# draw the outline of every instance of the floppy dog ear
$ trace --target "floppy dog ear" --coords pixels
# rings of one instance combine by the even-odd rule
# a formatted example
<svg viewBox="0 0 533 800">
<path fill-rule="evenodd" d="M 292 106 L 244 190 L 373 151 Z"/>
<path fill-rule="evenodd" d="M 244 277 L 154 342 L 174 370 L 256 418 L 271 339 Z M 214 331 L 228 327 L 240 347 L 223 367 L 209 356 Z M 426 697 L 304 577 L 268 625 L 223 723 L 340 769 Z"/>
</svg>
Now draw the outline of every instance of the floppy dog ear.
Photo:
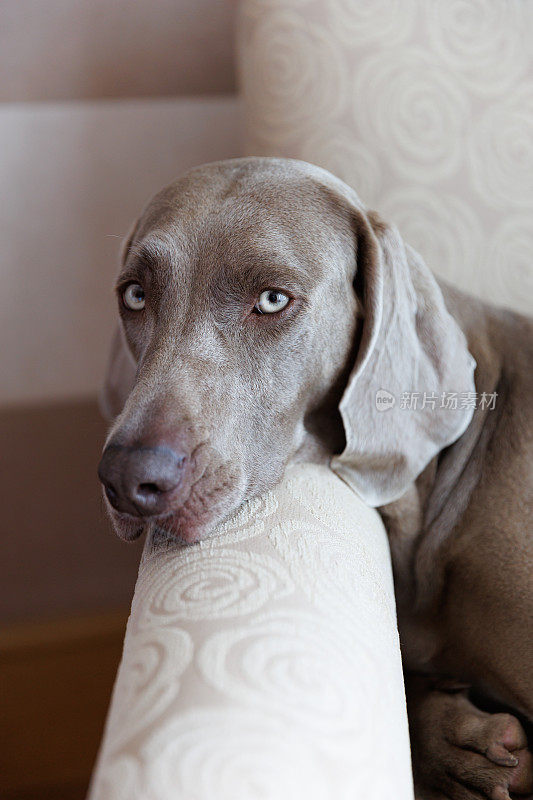
<svg viewBox="0 0 533 800">
<path fill-rule="evenodd" d="M 346 439 L 346 449 L 332 460 L 332 467 L 370 506 L 381 506 L 398 499 L 437 453 L 460 437 L 472 419 L 473 409 L 461 401 L 461 394 L 475 391 L 473 375 L 476 364 L 469 352 L 464 335 L 445 307 L 442 294 L 434 278 L 419 255 L 404 244 L 397 230 L 384 224 L 373 214 L 354 209 L 357 234 L 357 285 L 363 285 L 364 320 L 359 351 L 340 404 Z M 457 408 L 450 398 L 450 393 L 456 393 Z"/>
<path fill-rule="evenodd" d="M 110 420 L 119 415 L 134 384 L 136 372 L 136 365 L 125 339 L 121 323 L 115 327 L 111 344 L 103 386 L 99 396 L 99 403 L 100 409 L 105 418 Z M 137 229 L 137 221 L 123 243 L 121 255 L 121 263 L 125 262 Z"/>
<path fill-rule="evenodd" d="M 136 372 L 136 364 L 125 341 L 121 325 L 117 325 L 113 334 L 104 382 L 99 398 L 100 409 L 106 419 L 111 420 L 120 414 L 125 404 L 127 398 L 134 384 Z"/>
</svg>

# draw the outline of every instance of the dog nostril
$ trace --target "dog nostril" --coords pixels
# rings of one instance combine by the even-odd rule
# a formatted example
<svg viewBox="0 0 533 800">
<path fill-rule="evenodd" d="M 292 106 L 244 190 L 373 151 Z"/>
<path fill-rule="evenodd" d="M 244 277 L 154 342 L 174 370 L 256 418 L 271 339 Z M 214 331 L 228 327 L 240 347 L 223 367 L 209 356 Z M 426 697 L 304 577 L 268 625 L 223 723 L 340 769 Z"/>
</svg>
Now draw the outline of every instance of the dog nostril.
<svg viewBox="0 0 533 800">
<path fill-rule="evenodd" d="M 157 495 L 163 491 L 161 488 L 154 483 L 141 483 L 138 487 L 138 493 L 145 496 L 153 495 Z"/>
</svg>

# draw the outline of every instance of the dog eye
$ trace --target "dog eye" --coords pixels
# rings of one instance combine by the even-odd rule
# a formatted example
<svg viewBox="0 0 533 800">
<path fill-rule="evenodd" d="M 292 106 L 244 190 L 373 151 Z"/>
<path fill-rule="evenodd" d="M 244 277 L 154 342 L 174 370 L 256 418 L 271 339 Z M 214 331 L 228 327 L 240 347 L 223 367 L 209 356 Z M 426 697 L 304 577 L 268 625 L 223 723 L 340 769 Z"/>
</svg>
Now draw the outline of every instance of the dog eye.
<svg viewBox="0 0 533 800">
<path fill-rule="evenodd" d="M 138 283 L 130 283 L 122 293 L 122 298 L 125 306 L 132 311 L 139 311 L 145 308 L 145 296 L 144 289 Z"/>
<path fill-rule="evenodd" d="M 270 314 L 281 311 L 288 305 L 290 298 L 282 292 L 273 289 L 269 289 L 262 292 L 255 307 L 256 312 L 262 314 Z"/>
</svg>

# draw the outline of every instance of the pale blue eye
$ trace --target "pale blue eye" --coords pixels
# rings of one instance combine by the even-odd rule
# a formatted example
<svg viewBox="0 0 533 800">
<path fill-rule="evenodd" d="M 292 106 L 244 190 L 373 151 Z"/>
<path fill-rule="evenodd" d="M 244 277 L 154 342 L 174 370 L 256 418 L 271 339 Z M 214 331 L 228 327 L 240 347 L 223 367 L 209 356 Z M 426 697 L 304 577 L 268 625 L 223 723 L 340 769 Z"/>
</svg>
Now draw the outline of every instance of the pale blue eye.
<svg viewBox="0 0 533 800">
<path fill-rule="evenodd" d="M 259 313 L 270 314 L 281 311 L 288 305 L 290 298 L 284 293 L 280 291 L 272 289 L 269 289 L 262 292 L 259 297 L 256 308 Z"/>
<path fill-rule="evenodd" d="M 133 283 L 128 285 L 124 291 L 122 296 L 124 304 L 127 308 L 133 311 L 139 311 L 145 308 L 145 296 L 144 289 L 139 284 Z"/>
</svg>

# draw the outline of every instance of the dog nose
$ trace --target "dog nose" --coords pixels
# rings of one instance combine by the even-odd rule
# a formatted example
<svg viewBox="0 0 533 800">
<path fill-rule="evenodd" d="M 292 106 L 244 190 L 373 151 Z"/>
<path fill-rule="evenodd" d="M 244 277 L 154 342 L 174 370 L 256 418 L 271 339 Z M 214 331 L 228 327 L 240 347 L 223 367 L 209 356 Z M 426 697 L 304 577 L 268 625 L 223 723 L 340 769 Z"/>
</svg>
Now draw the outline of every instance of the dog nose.
<svg viewBox="0 0 533 800">
<path fill-rule="evenodd" d="M 111 444 L 105 448 L 98 469 L 98 475 L 104 487 L 107 498 L 115 510 L 137 516 L 151 516 L 160 515 L 169 510 L 174 490 L 178 488 L 181 481 L 186 460 L 184 456 L 165 446 L 148 447 L 144 446 L 127 446 Z"/>
</svg>

